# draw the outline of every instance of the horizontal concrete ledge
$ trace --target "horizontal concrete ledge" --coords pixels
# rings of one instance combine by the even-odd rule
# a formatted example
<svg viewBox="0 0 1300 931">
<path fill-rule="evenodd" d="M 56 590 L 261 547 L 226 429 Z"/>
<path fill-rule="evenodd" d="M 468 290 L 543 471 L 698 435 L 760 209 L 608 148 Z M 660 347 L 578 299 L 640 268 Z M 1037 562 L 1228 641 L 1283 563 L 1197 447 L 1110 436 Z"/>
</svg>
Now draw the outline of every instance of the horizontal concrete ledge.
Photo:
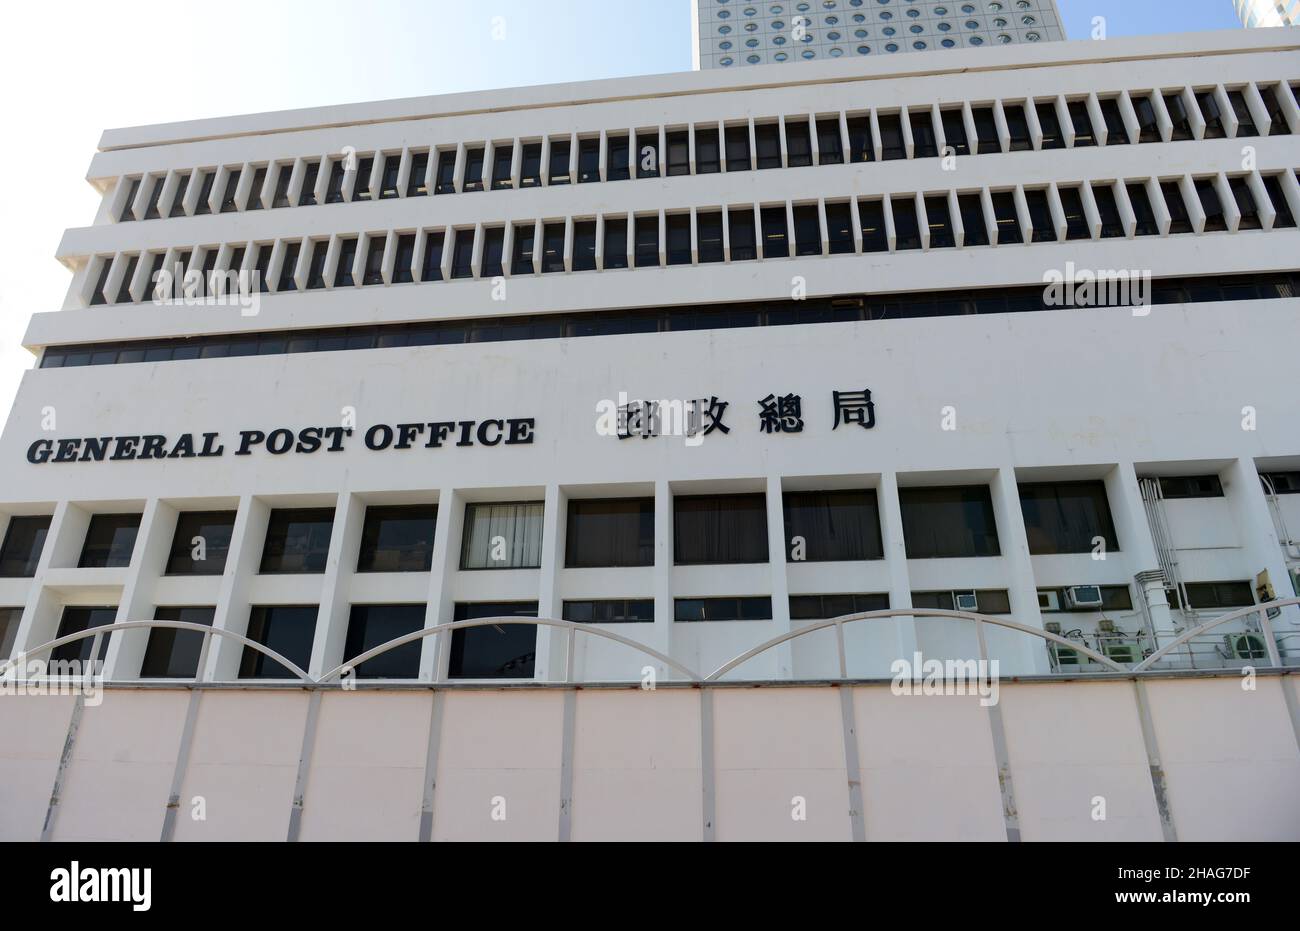
<svg viewBox="0 0 1300 931">
<path fill-rule="evenodd" d="M 946 50 L 895 57 L 763 65 L 732 70 L 694 71 L 398 99 L 177 122 L 105 130 L 98 150 L 107 151 L 272 133 L 282 133 L 346 126 L 649 98 L 721 93 L 784 86 L 895 79 L 928 75 L 954 75 L 1010 69 L 1068 66 L 1098 62 L 1300 50 L 1300 30 L 1278 28 L 1229 30 L 1095 40 L 1058 41 L 1027 45 Z"/>
<path fill-rule="evenodd" d="M 295 681 L 270 681 L 202 682 L 125 680 L 101 683 L 96 687 L 103 690 L 184 691 L 196 690 L 237 691 L 465 691 L 643 690 L 640 681 L 614 682 L 459 682 L 387 681 L 355 682 L 346 689 L 338 682 L 308 684 Z M 1052 684 L 1179 679 L 1241 678 L 1242 669 L 1188 670 L 1150 670 L 1139 673 L 1095 673 L 1056 675 L 1030 675 L 999 677 L 999 684 Z M 673 689 L 771 689 L 885 686 L 893 683 L 892 677 L 858 679 L 748 680 L 708 681 L 659 680 L 651 691 Z M 1254 667 L 1254 674 L 1261 678 L 1281 678 L 1300 673 L 1300 666 Z"/>
</svg>

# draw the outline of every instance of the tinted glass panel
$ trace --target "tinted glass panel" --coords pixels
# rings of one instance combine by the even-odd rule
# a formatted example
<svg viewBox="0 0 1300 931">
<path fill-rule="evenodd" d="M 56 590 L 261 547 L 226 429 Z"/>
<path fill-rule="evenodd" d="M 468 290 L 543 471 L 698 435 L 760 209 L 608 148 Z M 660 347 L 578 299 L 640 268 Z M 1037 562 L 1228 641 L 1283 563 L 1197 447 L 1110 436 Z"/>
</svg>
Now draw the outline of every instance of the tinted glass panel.
<svg viewBox="0 0 1300 931">
<path fill-rule="evenodd" d="M 166 570 L 167 575 L 219 575 L 223 573 L 227 559 L 236 513 L 232 511 L 209 511 L 205 512 L 184 512 L 179 515 Z"/>
<path fill-rule="evenodd" d="M 303 670 L 309 666 L 319 606 L 307 606 L 255 606 L 251 609 L 247 637 L 277 653 Z M 255 649 L 245 645 L 240 663 L 239 678 L 270 679 L 297 678 L 291 670 Z"/>
<path fill-rule="evenodd" d="M 150 632 L 140 673 L 141 678 L 194 678 L 198 671 L 198 663 L 204 635 L 195 631 L 161 628 L 153 628 Z M 158 607 L 155 612 L 155 619 L 198 624 L 210 627 L 214 621 L 215 607 Z"/>
<path fill-rule="evenodd" d="M 312 509 L 276 509 L 271 512 L 259 571 L 264 574 L 277 573 L 323 573 L 327 558 L 334 516 L 334 508 L 316 508 Z"/>
<path fill-rule="evenodd" d="M 1021 484 L 1018 489 L 1031 555 L 1044 555 L 1066 553 L 1085 553 L 1097 551 L 1096 538 L 1101 538 L 1106 552 L 1119 550 L 1109 508 L 1104 483 L 1100 481 Z"/>
<path fill-rule="evenodd" d="M 433 544 L 437 515 L 437 505 L 414 505 L 410 506 L 371 506 L 366 509 L 357 572 L 405 572 L 428 571 L 431 566 Z"/>
<path fill-rule="evenodd" d="M 716 496 L 674 496 L 674 556 L 677 565 L 740 563 L 766 562 L 768 557 L 766 509 L 764 494 L 743 494 Z"/>
<path fill-rule="evenodd" d="M 49 514 L 37 516 L 17 516 L 10 518 L 6 529 L 3 543 L 0 547 L 0 577 L 15 578 L 34 577 L 52 518 Z"/>
<path fill-rule="evenodd" d="M 93 516 L 90 521 L 79 563 L 79 568 L 98 567 L 125 567 L 129 565 L 137 534 L 141 516 L 137 514 L 105 514 Z"/>
<path fill-rule="evenodd" d="M 448 677 L 455 679 L 525 679 L 533 677 L 536 645 L 536 629 L 535 625 L 504 624 L 491 626 L 459 629 L 452 632 Z M 497 602 L 493 603 L 456 603 L 454 617 L 456 621 L 500 616 L 537 617 L 537 602 Z"/>
<path fill-rule="evenodd" d="M 787 492 L 782 496 L 788 561 L 834 561 L 883 559 L 883 550 L 875 490 L 845 490 L 824 492 Z"/>
<path fill-rule="evenodd" d="M 1000 552 L 990 493 L 987 486 L 962 486 L 941 488 L 903 488 L 899 493 L 908 558 L 941 558 L 997 556 Z"/>
<path fill-rule="evenodd" d="M 425 604 L 398 604 L 394 605 L 353 605 L 350 614 L 344 651 L 346 662 L 390 641 L 425 628 Z M 362 663 L 354 669 L 357 679 L 418 679 L 422 642 L 417 640 L 390 650 Z"/>
<path fill-rule="evenodd" d="M 654 502 L 652 498 L 636 499 L 605 499 L 597 500 L 573 499 L 569 501 L 566 541 L 566 567 L 595 567 L 650 566 L 654 561 Z"/>
</svg>

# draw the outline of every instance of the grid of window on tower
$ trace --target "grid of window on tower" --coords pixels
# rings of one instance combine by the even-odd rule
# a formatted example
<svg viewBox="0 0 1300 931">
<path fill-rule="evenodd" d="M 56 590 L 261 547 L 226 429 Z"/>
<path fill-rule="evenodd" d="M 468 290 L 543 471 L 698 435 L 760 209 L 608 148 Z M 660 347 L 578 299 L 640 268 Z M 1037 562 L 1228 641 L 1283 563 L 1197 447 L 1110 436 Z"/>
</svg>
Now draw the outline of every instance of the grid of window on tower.
<svg viewBox="0 0 1300 931">
<path fill-rule="evenodd" d="M 701 51 L 707 64 L 725 67 L 851 56 L 1034 42 L 1064 38 L 1050 0 L 961 0 L 947 3 L 912 0 L 801 0 L 777 3 L 736 0 L 700 0 Z"/>
<path fill-rule="evenodd" d="M 672 494 L 669 536 L 675 566 L 722 566 L 782 562 L 863 563 L 885 559 L 879 495 L 875 487 L 781 492 L 781 538 L 802 541 L 798 551 L 770 553 L 765 493 Z M 188 510 L 158 532 L 171 535 L 163 576 L 217 576 L 225 574 L 238 526 L 254 538 L 242 543 L 260 552 L 256 572 L 261 575 L 323 575 L 339 519 L 335 507 L 272 507 L 264 524 L 239 520 L 235 510 Z M 1003 551 L 989 484 L 899 487 L 897 500 L 907 560 L 999 558 Z M 622 569 L 654 566 L 656 546 L 654 497 L 572 498 L 564 503 L 565 542 L 560 560 L 565 569 Z M 1018 498 L 1031 556 L 1091 553 L 1101 538 L 1111 553 L 1121 550 L 1104 480 L 1020 482 Z M 538 570 L 542 565 L 545 502 L 540 501 L 469 502 L 454 518 L 462 522 L 460 548 L 453 565 L 460 571 Z M 433 572 L 436 529 L 448 509 L 430 503 L 367 505 L 357 551 L 347 558 L 346 571 L 363 574 Z M 527 624 L 461 628 L 453 632 L 449 673 L 452 678 L 532 678 L 536 628 Z M 307 668 L 320 619 L 319 605 L 251 604 L 246 636 Z M 140 557 L 141 512 L 92 512 L 81 540 L 77 568 L 127 569 Z M 351 604 L 346 622 L 345 661 L 388 641 L 427 628 L 428 605 L 418 604 Z M 153 628 L 137 675 L 142 678 L 192 678 L 197 671 L 203 636 L 194 630 Z M 39 513 L 12 516 L 0 544 L 0 578 L 35 578 L 53 516 Z M 771 594 L 758 592 L 727 597 L 675 597 L 670 618 L 676 623 L 762 621 L 774 616 Z M 788 595 L 789 616 L 795 621 L 825 619 L 891 607 L 887 592 L 804 592 Z M 626 597 L 579 598 L 563 601 L 563 619 L 583 623 L 652 623 L 656 618 L 653 598 L 631 594 Z M 1009 592 L 1003 588 L 960 592 L 922 589 L 909 593 L 912 608 L 1011 614 Z M 1232 609 L 1255 604 L 1251 579 L 1203 579 L 1184 584 L 1188 606 L 1194 609 Z M 418 678 L 421 643 L 415 642 L 357 666 L 358 678 Z M 539 615 L 537 601 L 457 602 L 446 620 Z M 117 605 L 65 606 L 55 636 L 62 637 L 116 622 Z M 1225 492 L 1217 474 L 1161 478 L 1163 494 L 1179 498 L 1222 498 Z M 245 648 L 237 676 L 254 679 L 290 677 L 290 670 L 256 650 Z M 217 608 L 210 605 L 156 607 L 155 619 L 212 625 Z M 12 650 L 23 607 L 0 607 L 0 659 Z M 1128 585 L 1101 585 L 1104 610 L 1128 610 L 1134 607 Z M 1262 476 L 1278 494 L 1300 494 L 1300 472 L 1277 472 Z M 91 638 L 55 648 L 54 660 L 90 659 Z M 1066 599 L 1055 598 L 1047 611 L 1069 611 Z M 201 559 L 192 547 L 195 537 L 207 541 Z"/>
</svg>

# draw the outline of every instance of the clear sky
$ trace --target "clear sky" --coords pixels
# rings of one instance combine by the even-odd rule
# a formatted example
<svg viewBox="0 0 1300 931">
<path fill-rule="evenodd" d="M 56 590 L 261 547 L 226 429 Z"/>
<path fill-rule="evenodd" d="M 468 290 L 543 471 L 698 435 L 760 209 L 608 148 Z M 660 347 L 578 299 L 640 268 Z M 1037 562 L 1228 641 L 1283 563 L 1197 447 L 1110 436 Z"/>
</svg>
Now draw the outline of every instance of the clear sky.
<svg viewBox="0 0 1300 931">
<path fill-rule="evenodd" d="M 8 143 L 0 147 L 0 175 L 7 183 L 0 229 L 0 417 L 7 413 L 22 374 L 33 359 L 19 344 L 31 313 L 61 307 L 70 275 L 53 257 L 64 228 L 91 224 L 98 198 L 83 178 L 104 128 L 252 112 L 489 88 L 690 70 L 691 60 L 690 0 L 382 0 L 223 0 L 218 4 L 178 0 L 65 0 L 6 5 L 6 50 L 0 57 L 0 112 Z M 1094 17 L 1105 17 L 1108 36 L 1240 27 L 1229 0 L 1058 0 L 1070 38 L 1088 38 Z"/>
</svg>

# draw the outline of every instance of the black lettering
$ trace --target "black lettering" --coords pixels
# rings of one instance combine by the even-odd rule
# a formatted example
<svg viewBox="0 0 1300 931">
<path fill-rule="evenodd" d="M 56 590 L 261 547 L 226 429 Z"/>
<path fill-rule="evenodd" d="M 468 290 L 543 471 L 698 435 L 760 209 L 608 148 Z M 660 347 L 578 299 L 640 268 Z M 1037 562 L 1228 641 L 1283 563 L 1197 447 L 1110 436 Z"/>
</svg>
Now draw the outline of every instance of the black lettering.
<svg viewBox="0 0 1300 931">
<path fill-rule="evenodd" d="M 107 453 L 108 447 L 112 440 L 112 436 L 99 438 L 90 437 L 83 440 L 83 450 L 79 461 L 103 461 Z"/>
<path fill-rule="evenodd" d="M 61 439 L 57 441 L 57 451 L 53 460 L 55 462 L 71 462 L 76 460 L 76 454 L 80 446 L 81 439 Z"/>
<path fill-rule="evenodd" d="M 460 437 L 456 444 L 458 446 L 469 446 L 473 445 L 471 438 L 471 431 L 474 426 L 474 421 L 461 421 L 459 423 L 461 428 Z"/>
<path fill-rule="evenodd" d="M 296 448 L 296 452 L 301 453 L 312 453 L 318 450 L 322 444 L 321 438 L 322 434 L 322 428 L 316 427 L 306 428 L 300 432 L 298 444 Z"/>
<path fill-rule="evenodd" d="M 501 442 L 504 423 L 500 420 L 486 420 L 479 424 L 477 431 L 477 437 L 479 444 L 486 446 L 493 446 L 497 445 Z M 487 428 L 495 425 L 496 433 L 493 439 L 489 440 L 487 437 Z"/>
<path fill-rule="evenodd" d="M 266 441 L 266 448 L 274 455 L 281 455 L 288 452 L 293 447 L 295 439 L 294 431 L 287 428 L 278 428 L 269 434 Z"/>
<path fill-rule="evenodd" d="M 146 435 L 143 439 L 143 443 L 138 458 L 143 460 L 152 459 L 159 459 L 166 458 L 166 437 L 161 435 Z"/>
<path fill-rule="evenodd" d="M 209 457 L 222 455 L 224 451 L 224 446 L 218 446 L 214 449 L 213 447 L 219 434 L 215 433 L 205 433 L 203 448 L 198 454 L 199 457 Z"/>
<path fill-rule="evenodd" d="M 509 445 L 534 443 L 535 418 L 508 419 L 509 431 L 508 436 L 505 442 Z"/>
<path fill-rule="evenodd" d="M 425 444 L 427 448 L 439 448 L 455 426 L 455 422 L 433 422 L 429 424 L 430 434 L 428 442 Z"/>
<path fill-rule="evenodd" d="M 379 451 L 387 449 L 393 442 L 393 429 L 385 424 L 378 424 L 371 427 L 367 432 L 365 438 L 365 445 L 372 450 Z"/>
<path fill-rule="evenodd" d="M 194 451 L 193 444 L 194 443 L 192 434 L 187 433 L 182 435 L 168 455 L 168 459 L 183 458 L 192 458 L 196 455 Z"/>
<path fill-rule="evenodd" d="M 424 432 L 425 425 L 421 423 L 397 424 L 398 440 L 394 448 L 401 449 L 406 449 L 411 447 L 414 439 Z"/>
<path fill-rule="evenodd" d="M 262 431 L 254 430 L 239 431 L 241 439 L 239 447 L 234 455 L 240 456 L 251 455 L 251 446 L 263 443 L 265 439 L 265 435 Z"/>
<path fill-rule="evenodd" d="M 115 449 L 109 460 L 132 460 L 136 458 L 137 453 L 136 444 L 140 441 L 140 436 L 123 436 L 119 437 L 115 437 Z"/>
<path fill-rule="evenodd" d="M 333 452 L 342 451 L 343 447 L 343 438 L 345 435 L 350 437 L 354 431 L 350 428 L 334 427 L 324 428 L 323 433 L 331 439 L 331 444 L 327 449 L 328 452 Z"/>
<path fill-rule="evenodd" d="M 27 452 L 27 458 L 30 464 L 44 464 L 49 460 L 52 450 L 52 441 L 48 440 L 37 440 L 32 443 Z"/>
</svg>

